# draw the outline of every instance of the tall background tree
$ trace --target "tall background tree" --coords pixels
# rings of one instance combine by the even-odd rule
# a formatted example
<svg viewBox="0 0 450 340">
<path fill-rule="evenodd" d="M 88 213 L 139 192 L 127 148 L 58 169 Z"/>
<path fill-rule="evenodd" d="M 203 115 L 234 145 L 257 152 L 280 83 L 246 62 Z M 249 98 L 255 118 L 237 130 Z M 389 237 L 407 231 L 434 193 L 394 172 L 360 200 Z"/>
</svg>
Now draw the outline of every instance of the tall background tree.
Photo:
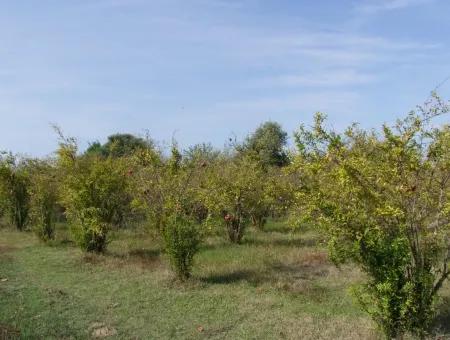
<svg viewBox="0 0 450 340">
<path fill-rule="evenodd" d="M 280 124 L 276 122 L 269 121 L 260 125 L 253 133 L 248 136 L 242 145 L 237 147 L 239 152 L 245 154 L 254 156 L 265 165 L 268 166 L 283 166 L 288 164 L 289 160 L 286 149 L 288 134 L 283 130 Z"/>
<path fill-rule="evenodd" d="M 91 144 L 86 151 L 86 154 L 96 154 L 101 155 L 107 157 L 116 157 L 114 158 L 129 156 L 135 152 L 141 150 L 153 149 L 154 146 L 152 141 L 148 138 L 145 139 L 140 137 L 135 136 L 131 134 L 123 133 L 119 133 L 108 136 L 107 142 L 104 145 L 97 141 Z"/>
<path fill-rule="evenodd" d="M 197 165 L 201 163 L 209 163 L 217 159 L 220 155 L 220 151 L 215 149 L 210 143 L 201 143 L 188 147 L 183 153 L 183 162 L 189 165 Z"/>
</svg>

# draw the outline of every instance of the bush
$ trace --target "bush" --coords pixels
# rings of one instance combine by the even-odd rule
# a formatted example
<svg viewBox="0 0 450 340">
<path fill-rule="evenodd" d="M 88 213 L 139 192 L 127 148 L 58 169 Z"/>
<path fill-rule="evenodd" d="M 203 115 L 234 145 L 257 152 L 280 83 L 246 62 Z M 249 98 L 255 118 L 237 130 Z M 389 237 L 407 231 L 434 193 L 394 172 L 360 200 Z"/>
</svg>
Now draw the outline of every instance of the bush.
<svg viewBox="0 0 450 340">
<path fill-rule="evenodd" d="M 234 215 L 227 213 L 224 217 L 226 227 L 229 239 L 232 243 L 240 243 L 244 235 L 245 227 L 246 229 L 246 224 L 239 209 L 236 210 L 236 215 Z"/>
<path fill-rule="evenodd" d="M 95 155 L 76 156 L 77 147 L 75 141 L 66 138 L 60 146 L 59 155 L 59 162 L 63 176 L 61 192 L 61 196 L 72 231 L 79 246 L 86 251 L 96 251 L 101 252 L 105 250 L 107 243 L 107 232 L 119 222 L 123 222 L 123 217 L 130 208 L 130 201 L 128 193 L 130 171 L 126 158 L 105 158 Z"/>
<path fill-rule="evenodd" d="M 24 160 L 19 160 L 15 157 L 9 154 L 5 157 L 0 157 L 0 198 L 3 200 L 4 208 L 7 213 L 8 214 L 12 224 L 16 226 L 18 230 L 23 230 L 28 222 L 29 214 L 29 202 L 30 198 L 29 193 L 29 175 L 26 163 Z"/>
<path fill-rule="evenodd" d="M 450 106 L 435 98 L 417 113 L 413 112 L 393 127 L 384 126 L 381 135 L 373 131 L 367 132 L 353 125 L 343 134 L 327 131 L 324 126 L 324 117 L 318 113 L 313 131 L 301 127 L 296 137 L 299 153 L 294 163 L 295 172 L 301 175 L 302 181 L 296 192 L 296 204 L 302 216 L 301 224 L 314 222 L 328 234 L 331 258 L 337 263 L 354 260 L 367 275 L 367 282 L 355 290 L 363 309 L 369 313 L 388 338 L 402 337 L 407 332 L 424 338 L 434 316 L 434 304 L 444 281 L 449 277 L 450 187 L 450 127 L 431 128 L 426 124 L 435 117 L 450 111 Z"/>
<path fill-rule="evenodd" d="M 202 162 L 198 163 L 183 163 L 181 155 L 175 144 L 172 148 L 170 158 L 165 159 L 160 155 L 153 152 L 141 153 L 135 155 L 136 173 L 132 176 L 133 190 L 135 197 L 135 207 L 143 209 L 146 213 L 150 227 L 159 232 L 163 231 L 167 219 L 171 218 L 171 216 L 180 215 L 189 216 L 193 221 L 194 219 L 200 224 L 208 217 L 208 209 L 203 203 L 199 193 L 203 184 L 206 164 Z"/>
<path fill-rule="evenodd" d="M 107 245 L 107 234 L 109 230 L 108 224 L 103 221 L 100 214 L 99 209 L 91 207 L 80 210 L 77 214 L 77 220 L 72 224 L 71 229 L 76 242 L 79 246 L 82 249 L 89 252 L 104 252 Z"/>
<path fill-rule="evenodd" d="M 169 258 L 171 264 L 179 279 L 184 280 L 190 277 L 191 271 L 193 264 L 193 259 L 199 248 L 200 240 L 200 234 L 195 223 L 184 217 L 176 216 L 168 219 L 163 231 L 165 250 Z"/>
<path fill-rule="evenodd" d="M 358 301 L 362 307 L 378 324 L 386 336 L 390 338 L 397 337 L 407 331 L 423 336 L 433 320 L 434 314 L 434 275 L 431 270 L 431 266 L 426 269 L 412 268 L 410 264 L 412 260 L 407 238 L 400 232 L 394 230 L 392 237 L 378 231 L 368 231 L 361 241 L 365 248 L 361 253 L 364 257 L 361 262 L 369 276 L 368 282 L 357 287 L 354 291 Z M 428 255 L 425 255 L 424 261 L 429 263 Z"/>
<path fill-rule="evenodd" d="M 31 169 L 30 202 L 30 219 L 33 230 L 40 239 L 44 241 L 48 241 L 54 238 L 56 209 L 57 205 L 57 184 L 55 176 L 55 167 L 44 161 L 35 161 Z"/>
<path fill-rule="evenodd" d="M 272 188 L 271 184 L 276 181 L 279 172 L 269 172 L 269 168 L 263 168 L 261 163 L 258 161 L 246 156 L 235 155 L 230 157 L 225 155 L 219 158 L 207 168 L 207 182 L 202 189 L 202 197 L 203 203 L 211 214 L 219 216 L 223 219 L 229 239 L 232 243 L 240 243 L 244 235 L 246 228 L 251 220 L 255 221 L 255 226 L 262 229 L 264 222 L 270 211 L 274 211 L 275 199 L 277 190 L 270 191 Z"/>
</svg>

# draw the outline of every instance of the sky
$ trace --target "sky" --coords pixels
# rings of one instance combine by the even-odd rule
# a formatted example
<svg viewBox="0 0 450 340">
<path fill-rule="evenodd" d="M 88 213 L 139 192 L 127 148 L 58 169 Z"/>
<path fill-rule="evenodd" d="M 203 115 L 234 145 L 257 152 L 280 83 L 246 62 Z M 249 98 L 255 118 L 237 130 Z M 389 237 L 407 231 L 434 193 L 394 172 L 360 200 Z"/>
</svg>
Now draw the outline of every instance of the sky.
<svg viewBox="0 0 450 340">
<path fill-rule="evenodd" d="M 363 127 L 377 127 L 386 122 L 390 123 L 425 101 L 435 87 L 444 99 L 450 99 L 450 81 L 445 81 L 450 75 L 450 1 L 442 0 L 156 0 L 0 0 L 0 149 L 35 156 L 50 155 L 57 147 L 58 139 L 52 128 L 55 123 L 68 135 L 77 138 L 82 149 L 95 140 L 104 141 L 108 135 L 119 132 L 142 135 L 148 132 L 153 139 L 167 144 L 174 138 L 184 147 L 205 141 L 221 148 L 230 137 L 242 139 L 265 120 L 278 121 L 290 135 L 301 123 L 310 124 L 315 111 L 327 113 L 330 127 L 341 129 L 353 122 L 360 122 Z"/>
</svg>

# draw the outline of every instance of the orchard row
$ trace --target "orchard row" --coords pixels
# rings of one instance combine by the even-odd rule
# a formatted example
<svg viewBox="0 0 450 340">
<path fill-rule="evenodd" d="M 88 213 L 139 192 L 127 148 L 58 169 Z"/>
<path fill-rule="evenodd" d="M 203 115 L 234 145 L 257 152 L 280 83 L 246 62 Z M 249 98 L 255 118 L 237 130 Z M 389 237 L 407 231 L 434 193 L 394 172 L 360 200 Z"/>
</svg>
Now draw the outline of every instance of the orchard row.
<svg viewBox="0 0 450 340">
<path fill-rule="evenodd" d="M 431 124 L 437 119 L 448 118 L 449 105 L 434 95 L 431 100 L 392 126 L 385 125 L 379 130 L 363 130 L 355 124 L 340 133 L 327 129 L 325 117 L 319 112 L 311 129 L 301 125 L 294 135 L 295 151 L 286 150 L 287 133 L 275 122 L 264 123 L 241 143 L 232 142 L 225 150 L 216 150 L 208 144 L 200 144 L 182 152 L 174 142 L 169 153 L 159 150 L 151 140 L 124 134 L 110 136 L 106 144 L 94 143 L 84 152 L 80 152 L 76 140 L 60 134 L 60 143 L 55 157 L 47 159 L 30 159 L 4 153 L 0 160 L 0 210 L 18 230 L 32 229 L 45 243 L 55 238 L 55 220 L 65 220 L 79 246 L 85 251 L 104 252 L 108 243 L 108 233 L 115 228 L 125 228 L 135 222 L 143 223 L 158 234 L 175 273 L 182 280 L 189 279 L 195 255 L 203 239 L 217 229 L 224 230 L 231 243 L 240 243 L 248 227 L 264 228 L 265 221 L 271 217 L 285 217 L 294 229 L 305 225 L 314 226 L 328 241 L 330 258 L 337 264 L 349 261 L 367 273 L 367 281 L 355 289 L 360 304 L 389 338 L 399 337 L 408 332 L 424 338 L 433 318 L 438 292 L 450 274 L 448 264 L 450 255 L 450 126 Z"/>
</svg>

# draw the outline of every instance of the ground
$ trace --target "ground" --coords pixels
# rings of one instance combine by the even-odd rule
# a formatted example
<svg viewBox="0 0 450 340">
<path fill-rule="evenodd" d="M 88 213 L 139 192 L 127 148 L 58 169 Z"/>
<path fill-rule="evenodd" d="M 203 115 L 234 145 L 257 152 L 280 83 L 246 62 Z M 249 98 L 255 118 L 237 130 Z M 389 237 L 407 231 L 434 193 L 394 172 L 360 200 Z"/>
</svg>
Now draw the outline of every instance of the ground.
<svg viewBox="0 0 450 340">
<path fill-rule="evenodd" d="M 114 232 L 106 255 L 86 255 L 74 246 L 67 233 L 59 231 L 57 240 L 50 246 L 40 243 L 32 233 L 14 231 L 6 228 L 0 230 L 0 337 L 31 339 L 84 339 L 95 338 L 120 339 L 379 339 L 380 335 L 371 320 L 360 310 L 352 297 L 350 287 L 362 279 L 363 275 L 350 265 L 338 269 L 329 262 L 321 237 L 311 231 L 300 231 L 293 233 L 281 224 L 272 224 L 263 232 L 250 229 L 242 245 L 232 245 L 220 236 L 207 238 L 197 257 L 192 278 L 186 284 L 175 281 L 156 240 L 140 229 Z M 442 299 L 433 338 L 450 339 L 450 288 L 447 283 L 442 292 Z"/>
</svg>

